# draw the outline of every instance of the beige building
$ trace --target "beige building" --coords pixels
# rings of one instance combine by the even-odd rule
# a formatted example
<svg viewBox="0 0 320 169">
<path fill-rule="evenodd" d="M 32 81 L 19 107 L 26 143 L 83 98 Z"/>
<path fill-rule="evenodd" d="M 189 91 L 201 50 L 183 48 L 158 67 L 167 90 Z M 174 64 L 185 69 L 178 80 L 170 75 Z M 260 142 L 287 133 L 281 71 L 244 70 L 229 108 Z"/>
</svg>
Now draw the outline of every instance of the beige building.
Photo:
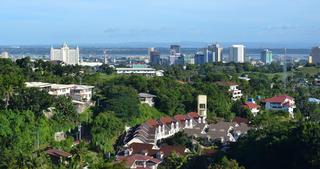
<svg viewBox="0 0 320 169">
<path fill-rule="evenodd" d="M 75 65 L 79 64 L 80 56 L 79 48 L 78 47 L 74 49 L 69 48 L 67 44 L 65 43 L 64 43 L 61 49 L 55 49 L 52 47 L 51 46 L 50 55 L 50 59 L 51 61 L 56 60 L 62 61 L 68 65 Z"/>
<path fill-rule="evenodd" d="M 198 98 L 198 106 L 197 108 L 199 116 L 206 118 L 207 116 L 207 96 L 205 95 L 199 95 Z"/>
</svg>

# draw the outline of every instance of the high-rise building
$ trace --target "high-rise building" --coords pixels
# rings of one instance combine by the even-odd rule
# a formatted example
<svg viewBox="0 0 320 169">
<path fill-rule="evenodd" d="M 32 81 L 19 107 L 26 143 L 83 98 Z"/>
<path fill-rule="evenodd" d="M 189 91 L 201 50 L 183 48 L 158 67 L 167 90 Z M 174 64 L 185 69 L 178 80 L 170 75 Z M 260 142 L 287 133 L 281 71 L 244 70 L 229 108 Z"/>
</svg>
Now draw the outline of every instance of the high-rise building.
<svg viewBox="0 0 320 169">
<path fill-rule="evenodd" d="M 199 65 L 207 63 L 206 55 L 202 52 L 197 52 L 194 57 L 194 60 L 195 64 Z"/>
<path fill-rule="evenodd" d="M 0 58 L 7 59 L 9 58 L 9 56 L 8 52 L 4 51 L 3 51 L 0 56 Z"/>
<path fill-rule="evenodd" d="M 194 55 L 193 55 L 187 54 L 189 55 L 184 55 L 183 57 L 183 61 L 184 65 L 191 64 L 195 64 L 195 62 Z"/>
<path fill-rule="evenodd" d="M 108 64 L 109 62 L 109 56 L 108 51 L 106 48 L 104 51 L 104 64 Z"/>
<path fill-rule="evenodd" d="M 320 46 L 316 47 L 313 47 L 311 53 L 312 59 L 312 63 L 315 64 L 320 64 Z"/>
<path fill-rule="evenodd" d="M 308 56 L 307 62 L 308 64 L 312 64 L 313 63 L 312 58 L 312 56 Z"/>
<path fill-rule="evenodd" d="M 216 44 L 209 45 L 208 48 L 209 54 L 212 54 L 208 56 L 208 61 L 210 62 L 212 60 L 212 62 L 221 62 L 222 60 L 222 52 L 223 48 L 221 47 L 220 46 L 220 45 L 216 43 Z M 211 58 L 212 56 L 212 59 Z"/>
<path fill-rule="evenodd" d="M 153 65 L 159 65 L 160 63 L 160 52 L 155 50 L 150 51 L 150 55 L 149 53 L 150 59 L 150 63 Z"/>
<path fill-rule="evenodd" d="M 74 49 L 69 48 L 67 44 L 65 43 L 64 43 L 61 49 L 55 49 L 52 47 L 51 46 L 50 56 L 50 60 L 57 60 L 62 61 L 68 65 L 74 65 L 79 64 L 80 54 L 79 49 L 78 47 Z"/>
<path fill-rule="evenodd" d="M 181 53 L 181 49 L 180 45 L 171 45 L 170 47 L 170 51 L 171 55 L 173 52 L 174 54 L 177 53 Z"/>
<path fill-rule="evenodd" d="M 273 59 L 272 51 L 267 49 L 266 49 L 262 51 L 261 54 L 261 61 L 266 64 L 271 64 Z"/>
<path fill-rule="evenodd" d="M 230 62 L 240 63 L 244 63 L 245 59 L 245 46 L 243 45 L 233 45 L 230 47 L 230 51 L 228 52 L 230 52 L 229 56 Z"/>
</svg>

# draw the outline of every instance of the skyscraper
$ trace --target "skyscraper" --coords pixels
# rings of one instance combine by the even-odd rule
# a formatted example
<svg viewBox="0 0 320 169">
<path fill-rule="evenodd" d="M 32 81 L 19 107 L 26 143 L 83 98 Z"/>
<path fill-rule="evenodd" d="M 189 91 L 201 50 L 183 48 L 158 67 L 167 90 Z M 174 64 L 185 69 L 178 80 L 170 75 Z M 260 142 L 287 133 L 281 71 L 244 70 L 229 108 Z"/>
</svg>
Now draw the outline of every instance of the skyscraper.
<svg viewBox="0 0 320 169">
<path fill-rule="evenodd" d="M 202 52 L 197 52 L 195 55 L 194 60 L 195 64 L 199 65 L 207 63 L 206 55 Z"/>
<path fill-rule="evenodd" d="M 0 56 L 0 58 L 8 59 L 9 57 L 9 56 L 8 52 L 4 51 L 3 51 Z"/>
<path fill-rule="evenodd" d="M 216 44 L 209 45 L 208 48 L 208 49 L 212 55 L 213 59 L 212 57 L 212 62 L 221 62 L 222 60 L 222 52 L 223 48 L 221 47 L 220 46 L 217 42 Z M 208 59 L 210 63 L 211 58 L 209 56 Z"/>
<path fill-rule="evenodd" d="M 153 65 L 159 65 L 160 63 L 160 52 L 155 50 L 151 50 L 153 51 L 150 51 L 150 63 Z"/>
<path fill-rule="evenodd" d="M 170 53 L 181 53 L 181 49 L 180 45 L 171 45 L 170 48 Z"/>
<path fill-rule="evenodd" d="M 313 47 L 311 53 L 312 59 L 312 63 L 315 64 L 319 64 L 320 62 L 320 46 L 316 47 Z"/>
<path fill-rule="evenodd" d="M 244 50 L 245 46 L 243 45 L 233 45 L 230 47 L 230 51 L 228 52 L 230 52 L 229 56 L 230 62 L 240 63 L 244 63 L 245 53 L 245 48 Z"/>
<path fill-rule="evenodd" d="M 108 64 L 109 62 L 109 58 L 108 49 L 105 49 L 104 52 L 104 64 Z"/>
<path fill-rule="evenodd" d="M 66 43 L 64 43 L 61 49 L 55 49 L 52 47 L 51 46 L 50 56 L 50 60 L 57 60 L 62 61 L 67 64 L 70 65 L 74 65 L 79 64 L 79 60 L 80 56 L 79 48 L 78 47 L 75 49 L 70 49 Z"/>
<path fill-rule="evenodd" d="M 261 61 L 266 64 L 271 64 L 273 59 L 272 51 L 271 51 L 267 49 L 266 49 L 262 51 L 261 54 Z"/>
</svg>

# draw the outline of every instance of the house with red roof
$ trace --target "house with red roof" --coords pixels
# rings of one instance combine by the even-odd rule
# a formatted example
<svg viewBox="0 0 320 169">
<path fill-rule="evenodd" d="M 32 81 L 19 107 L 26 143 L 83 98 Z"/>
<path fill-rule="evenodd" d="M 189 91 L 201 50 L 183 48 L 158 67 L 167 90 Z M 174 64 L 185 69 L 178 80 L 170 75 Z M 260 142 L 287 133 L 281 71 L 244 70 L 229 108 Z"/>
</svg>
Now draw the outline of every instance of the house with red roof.
<svg viewBox="0 0 320 169">
<path fill-rule="evenodd" d="M 156 169 L 161 162 L 160 160 L 151 156 L 148 156 L 140 154 L 132 154 L 134 155 L 126 156 L 118 156 L 116 160 L 120 162 L 124 162 L 127 168 L 134 169 L 142 168 L 145 169 Z"/>
<path fill-rule="evenodd" d="M 244 107 L 250 110 L 250 111 L 253 115 L 254 116 L 258 115 L 257 114 L 260 110 L 260 106 L 258 105 L 254 102 L 246 102 L 243 104 L 243 108 Z"/>
<path fill-rule="evenodd" d="M 296 107 L 295 103 L 294 98 L 291 97 L 287 95 L 278 95 L 280 96 L 275 96 L 271 98 L 268 98 L 261 101 L 265 103 L 265 109 L 267 110 L 284 111 L 288 112 L 290 116 L 290 117 L 294 117 L 294 116 L 293 112 Z"/>
</svg>

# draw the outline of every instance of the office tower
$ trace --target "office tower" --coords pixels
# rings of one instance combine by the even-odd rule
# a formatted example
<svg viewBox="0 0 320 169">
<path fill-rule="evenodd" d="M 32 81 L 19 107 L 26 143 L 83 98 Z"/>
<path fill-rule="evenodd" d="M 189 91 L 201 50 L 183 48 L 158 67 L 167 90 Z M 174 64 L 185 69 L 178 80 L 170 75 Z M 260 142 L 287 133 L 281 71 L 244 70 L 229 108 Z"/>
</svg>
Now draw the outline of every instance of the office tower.
<svg viewBox="0 0 320 169">
<path fill-rule="evenodd" d="M 150 56 L 149 54 L 150 58 L 150 63 L 153 65 L 159 65 L 160 63 L 160 52 L 157 51 L 153 49 L 154 50 L 150 51 Z"/>
<path fill-rule="evenodd" d="M 312 59 L 312 63 L 317 64 L 319 64 L 320 62 L 320 46 L 316 47 L 313 47 L 311 53 Z"/>
<path fill-rule="evenodd" d="M 148 56 L 150 56 L 151 52 L 155 51 L 155 48 L 151 47 L 152 48 L 148 48 Z"/>
<path fill-rule="evenodd" d="M 61 49 L 55 49 L 52 47 L 51 46 L 50 56 L 50 60 L 57 60 L 62 61 L 68 65 L 74 65 L 79 64 L 79 60 L 80 56 L 79 48 L 73 49 L 69 48 L 67 44 L 65 43 L 64 43 Z"/>
<path fill-rule="evenodd" d="M 171 45 L 170 48 L 170 53 L 173 54 L 177 53 L 181 53 L 181 49 L 180 45 Z"/>
<path fill-rule="evenodd" d="M 194 60 L 195 64 L 199 65 L 207 63 L 206 55 L 202 52 L 197 52 L 195 55 Z"/>
<path fill-rule="evenodd" d="M 312 56 L 308 56 L 307 62 L 308 64 L 312 64 L 313 63 L 312 58 Z"/>
<path fill-rule="evenodd" d="M 104 51 L 104 64 L 108 64 L 109 62 L 109 56 L 108 51 L 106 48 Z"/>
<path fill-rule="evenodd" d="M 0 58 L 7 59 L 9 58 L 9 56 L 8 52 L 4 51 L 3 51 L 0 56 Z"/>
<path fill-rule="evenodd" d="M 184 65 L 191 64 L 195 64 L 195 62 L 194 55 L 191 55 L 187 54 L 189 55 L 184 55 L 183 57 L 183 61 Z"/>
<path fill-rule="evenodd" d="M 273 59 L 272 51 L 271 51 L 267 49 L 266 49 L 262 51 L 261 54 L 261 61 L 265 64 L 271 64 Z"/>
<path fill-rule="evenodd" d="M 208 57 L 208 61 L 211 62 L 221 62 L 222 60 L 222 52 L 223 48 L 221 47 L 220 46 L 220 45 L 216 43 L 216 44 L 209 45 L 208 48 L 209 53 Z"/>
<path fill-rule="evenodd" d="M 245 49 L 244 45 L 233 45 L 230 47 L 230 51 L 228 52 L 230 52 L 229 56 L 230 62 L 240 63 L 244 63 L 245 55 L 245 51 L 244 47 Z"/>
</svg>

